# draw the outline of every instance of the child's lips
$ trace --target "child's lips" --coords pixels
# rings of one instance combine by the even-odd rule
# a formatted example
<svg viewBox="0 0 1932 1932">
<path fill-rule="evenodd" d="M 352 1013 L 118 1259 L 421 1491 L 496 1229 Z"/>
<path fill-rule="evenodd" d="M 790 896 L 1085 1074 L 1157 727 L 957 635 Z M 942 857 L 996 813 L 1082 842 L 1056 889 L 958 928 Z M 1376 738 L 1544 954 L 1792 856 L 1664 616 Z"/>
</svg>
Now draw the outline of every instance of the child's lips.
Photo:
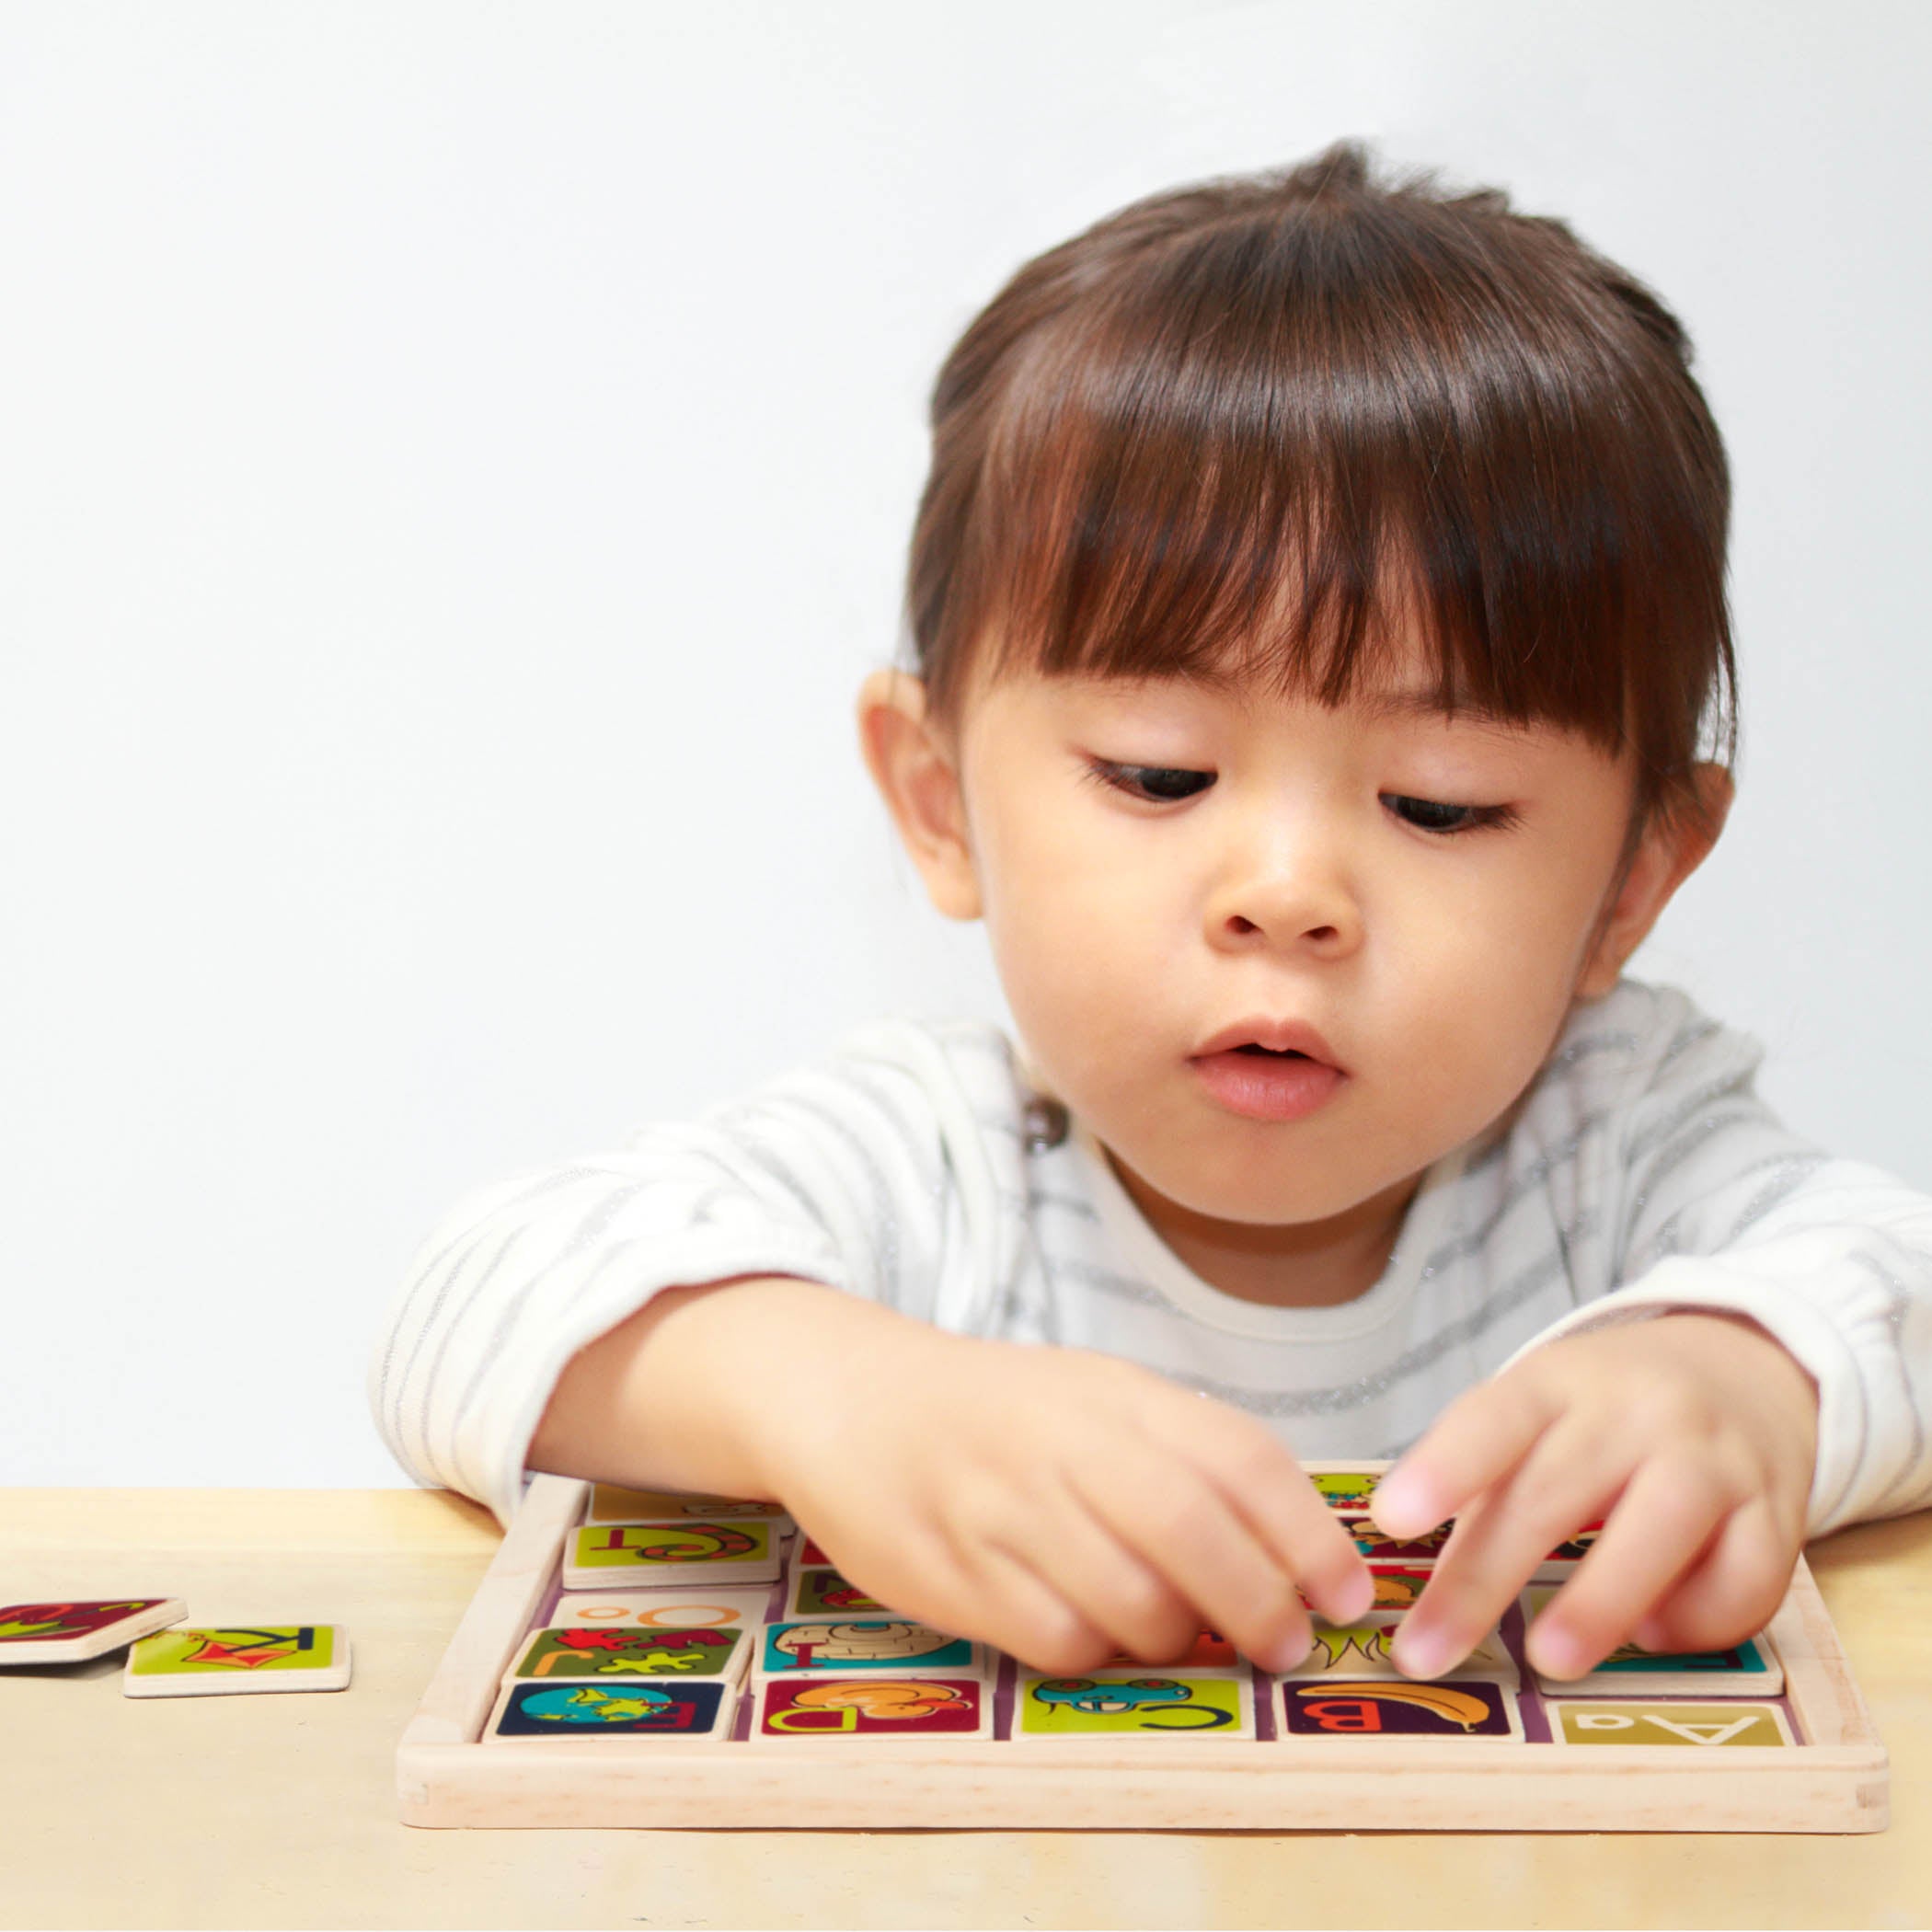
<svg viewBox="0 0 1932 1932">
<path fill-rule="evenodd" d="M 1244 1117 L 1271 1121 L 1293 1121 L 1312 1115 L 1330 1099 L 1347 1075 L 1331 1063 L 1296 1053 L 1255 1053 L 1228 1049 L 1195 1055 L 1190 1062 L 1212 1098 L 1222 1106 Z"/>
<path fill-rule="evenodd" d="M 1252 1015 L 1219 1032 L 1190 1061 L 1211 1096 L 1221 1106 L 1244 1117 L 1270 1121 L 1291 1121 L 1307 1117 L 1326 1104 L 1347 1076 L 1325 1039 L 1316 1029 L 1301 1020 Z"/>
<path fill-rule="evenodd" d="M 1196 1052 L 1199 1059 L 1246 1047 L 1259 1047 L 1275 1054 L 1296 1053 L 1340 1071 L 1339 1060 L 1322 1035 L 1312 1026 L 1302 1020 L 1248 1017 L 1221 1030 Z"/>
</svg>

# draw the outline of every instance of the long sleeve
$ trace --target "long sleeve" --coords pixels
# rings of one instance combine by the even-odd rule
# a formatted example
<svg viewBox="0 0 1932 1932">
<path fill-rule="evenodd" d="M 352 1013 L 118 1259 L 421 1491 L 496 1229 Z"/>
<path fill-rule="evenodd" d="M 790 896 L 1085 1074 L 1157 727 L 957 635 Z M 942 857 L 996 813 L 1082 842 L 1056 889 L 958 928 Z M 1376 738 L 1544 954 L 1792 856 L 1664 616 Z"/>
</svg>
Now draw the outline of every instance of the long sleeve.
<svg viewBox="0 0 1932 1932">
<path fill-rule="evenodd" d="M 693 1123 L 647 1127 L 616 1152 L 566 1163 L 469 1198 L 446 1219 L 420 1251 L 386 1322 L 370 1368 L 369 1396 L 376 1424 L 399 1461 L 421 1481 L 453 1487 L 485 1501 L 506 1522 L 522 1496 L 524 1455 L 559 1375 L 573 1355 L 666 1288 L 756 1273 L 811 1279 L 962 1330 L 983 1325 L 1002 1249 L 1012 1245 L 1001 1213 L 1019 1187 L 1000 1167 L 1018 1165 L 1013 1076 L 1005 1044 L 992 1028 L 930 1029 L 888 1020 L 851 1035 L 836 1052 Z"/>
<path fill-rule="evenodd" d="M 1749 1039 L 1717 1026 L 1675 993 L 1627 987 L 1627 1004 L 1641 994 L 1656 1020 L 1625 1059 L 1623 1086 L 1594 1140 L 1594 1174 L 1585 1183 L 1601 1204 L 1611 1275 L 1606 1293 L 1535 1337 L 1528 1348 L 1597 1327 L 1675 1310 L 1719 1309 L 1749 1317 L 1778 1340 L 1816 1380 L 1820 1400 L 1818 1453 L 1809 1511 L 1810 1534 L 1932 1503 L 1932 1459 L 1926 1427 L 1932 1411 L 1932 1200 L 1877 1168 L 1831 1156 L 1788 1132 L 1754 1089 L 1760 1052 Z"/>
</svg>

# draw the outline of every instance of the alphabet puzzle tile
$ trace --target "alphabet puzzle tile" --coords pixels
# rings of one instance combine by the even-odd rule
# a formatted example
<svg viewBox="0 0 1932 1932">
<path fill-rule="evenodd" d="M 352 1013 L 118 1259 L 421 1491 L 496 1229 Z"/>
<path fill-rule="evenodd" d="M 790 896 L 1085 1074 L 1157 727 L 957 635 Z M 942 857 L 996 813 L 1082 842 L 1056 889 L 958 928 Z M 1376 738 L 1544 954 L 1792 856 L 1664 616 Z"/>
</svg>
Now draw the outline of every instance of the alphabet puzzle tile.
<svg viewBox="0 0 1932 1932">
<path fill-rule="evenodd" d="M 122 1647 L 180 1620 L 188 1615 L 185 1601 L 172 1598 L 49 1602 L 0 1605 L 0 1667 L 83 1662 Z"/>
<path fill-rule="evenodd" d="M 744 1589 L 660 1589 L 614 1593 L 563 1591 L 548 1620 L 553 1627 L 730 1628 L 759 1626 L 765 1617 L 772 1593 L 769 1585 Z"/>
<path fill-rule="evenodd" d="M 889 1608 L 852 1584 L 835 1568 L 796 1568 L 790 1577 L 784 1611 L 787 1617 L 799 1618 L 841 1614 L 884 1614 Z"/>
<path fill-rule="evenodd" d="M 738 1694 L 734 1685 L 715 1680 L 636 1683 L 621 1685 L 506 1683 L 482 1736 L 489 1742 L 569 1738 L 728 1738 L 736 1715 Z"/>
<path fill-rule="evenodd" d="M 1316 1463 L 1303 1465 L 1317 1492 L 1332 1513 L 1344 1519 L 1366 1517 L 1372 1505 L 1374 1491 L 1380 1479 L 1380 1472 L 1354 1467 L 1345 1463 Z"/>
<path fill-rule="evenodd" d="M 1547 1699 L 1545 1706 L 1554 1741 L 1570 1745 L 1718 1747 L 1733 1746 L 1791 1746 L 1797 1742 L 1783 1709 L 1777 1704 L 1745 1700 L 1645 1702 Z"/>
<path fill-rule="evenodd" d="M 839 1618 L 781 1621 L 765 1627 L 753 1667 L 756 1676 L 830 1672 L 902 1674 L 905 1673 L 985 1675 L 989 1671 L 988 1653 L 981 1645 L 913 1620 L 886 1617 Z"/>
<path fill-rule="evenodd" d="M 1409 1682 L 1396 1667 L 1389 1652 L 1394 1635 L 1401 1621 L 1399 1615 L 1369 1616 L 1354 1626 L 1316 1624 L 1310 1651 L 1298 1666 L 1277 1673 L 1281 1678 L 1295 1681 L 1374 1678 L 1401 1683 Z M 1492 1631 L 1477 1645 L 1463 1663 L 1436 1681 L 1458 1683 L 1467 1678 L 1483 1679 L 1513 1686 L 1520 1685 L 1520 1673 L 1499 1631 Z"/>
<path fill-rule="evenodd" d="M 1357 1680 L 1282 1681 L 1272 1687 L 1278 1714 L 1277 1735 L 1417 1739 L 1421 1737 L 1522 1739 L 1524 1732 L 1518 1696 L 1509 1685 L 1478 1678 L 1430 1683 L 1364 1677 Z"/>
<path fill-rule="evenodd" d="M 1420 1599 L 1432 1574 L 1430 1568 L 1370 1561 L 1367 1566 L 1375 1587 L 1372 1613 L 1402 1613 L 1413 1607 Z"/>
<path fill-rule="evenodd" d="M 752 1583 L 776 1581 L 779 1571 L 776 1534 L 770 1519 L 720 1517 L 673 1522 L 585 1525 L 572 1531 L 566 1547 L 562 1579 L 567 1589 L 606 1588 L 627 1576 L 632 1584 L 647 1579 L 674 1585 L 706 1582 Z"/>
<path fill-rule="evenodd" d="M 590 1524 L 673 1521 L 687 1517 L 765 1518 L 788 1529 L 792 1523 L 781 1504 L 673 1491 L 636 1489 L 601 1482 L 592 1485 L 585 1522 Z"/>
<path fill-rule="evenodd" d="M 123 1677 L 123 1693 L 130 1697 L 146 1697 L 336 1690 L 347 1687 L 351 1679 L 351 1655 L 346 1635 L 340 1626 L 279 1626 L 245 1627 L 174 1627 L 139 1639 L 132 1648 Z"/>
<path fill-rule="evenodd" d="M 1784 1670 L 1768 1638 L 1762 1634 L 1734 1646 L 1706 1652 L 1669 1654 L 1648 1651 L 1630 1642 L 1620 1646 L 1586 1675 L 1570 1680 L 1556 1679 L 1531 1668 L 1538 1688 L 1547 1696 L 1772 1697 L 1784 1690 Z M 1540 1615 L 1557 1593 L 1554 1586 L 1526 1590 L 1523 1601 L 1525 1619 Z"/>
<path fill-rule="evenodd" d="M 749 1630 L 615 1628 L 590 1629 L 580 1627 L 550 1627 L 533 1633 L 506 1674 L 514 1680 L 559 1679 L 618 1682 L 671 1677 L 717 1678 L 734 1683 L 744 1675 L 754 1639 Z"/>
<path fill-rule="evenodd" d="M 800 1736 L 882 1738 L 929 1737 L 991 1739 L 995 1689 L 990 1679 L 937 1673 L 927 1675 L 881 1677 L 821 1673 L 768 1676 L 753 1687 L 756 1703 L 750 1735 L 753 1741 L 774 1742 Z"/>
<path fill-rule="evenodd" d="M 1446 1524 L 1415 1538 L 1398 1539 L 1387 1535 L 1365 1520 L 1345 1522 L 1344 1525 L 1363 1558 L 1377 1562 L 1412 1565 L 1433 1564 L 1448 1538 L 1450 1530 Z"/>
<path fill-rule="evenodd" d="M 1159 1668 L 1190 1673 L 1247 1673 L 1251 1667 L 1228 1639 L 1213 1630 L 1202 1629 L 1183 1656 L 1167 1661 Z M 1105 1662 L 1103 1669 L 1142 1670 L 1146 1666 L 1126 1651 L 1116 1651 Z"/>
<path fill-rule="evenodd" d="M 1250 1678 L 1141 1667 L 1133 1671 L 1099 1670 L 1075 1676 L 1054 1676 L 1021 1670 L 1018 1675 L 1012 1734 L 1014 1741 L 1125 1736 L 1255 1738 L 1254 1690 Z"/>
</svg>

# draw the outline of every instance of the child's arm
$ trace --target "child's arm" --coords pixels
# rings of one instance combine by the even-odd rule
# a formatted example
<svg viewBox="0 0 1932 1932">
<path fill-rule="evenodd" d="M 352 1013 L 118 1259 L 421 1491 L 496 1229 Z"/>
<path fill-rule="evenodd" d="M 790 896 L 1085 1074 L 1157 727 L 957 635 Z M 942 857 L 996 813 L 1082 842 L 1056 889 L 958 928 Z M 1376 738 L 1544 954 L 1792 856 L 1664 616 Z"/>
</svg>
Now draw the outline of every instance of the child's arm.
<svg viewBox="0 0 1932 1932">
<path fill-rule="evenodd" d="M 1311 1639 L 1296 1586 L 1322 1612 L 1343 1621 L 1365 1610 L 1374 1586 L 1354 1547 L 1285 1450 L 1261 1424 L 1131 1364 L 1088 1352 L 955 1337 L 838 1291 L 798 1279 L 751 1278 L 668 1291 L 580 1353 L 560 1378 L 531 1449 L 532 1466 L 569 1473 L 777 1500 L 797 1514 L 855 1584 L 894 1608 L 1005 1648 L 1040 1669 L 1089 1670 L 1120 1650 L 1151 1660 L 1176 1656 L 1205 1625 L 1260 1661 L 1284 1667 L 1305 1656 Z"/>
</svg>

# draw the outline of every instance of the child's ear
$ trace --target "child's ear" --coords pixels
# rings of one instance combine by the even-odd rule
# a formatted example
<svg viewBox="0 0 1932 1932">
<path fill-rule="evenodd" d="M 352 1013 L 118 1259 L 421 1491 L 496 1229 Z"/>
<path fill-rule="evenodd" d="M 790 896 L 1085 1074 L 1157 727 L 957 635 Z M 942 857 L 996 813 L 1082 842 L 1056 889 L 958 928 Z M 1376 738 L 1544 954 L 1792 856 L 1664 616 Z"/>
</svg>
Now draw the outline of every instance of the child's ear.
<svg viewBox="0 0 1932 1932">
<path fill-rule="evenodd" d="M 982 901 L 972 858 L 956 747 L 928 713 L 924 681 L 896 669 L 871 673 L 862 686 L 856 713 L 866 763 L 936 908 L 945 916 L 966 921 L 982 915 Z"/>
<path fill-rule="evenodd" d="M 1642 833 L 1629 865 L 1602 919 L 1575 991 L 1579 999 L 1594 999 L 1612 991 L 1627 963 L 1678 889 L 1710 852 L 1723 828 L 1734 794 L 1731 772 L 1716 764 L 1702 764 L 1692 774 L 1692 796 L 1681 810 L 1654 813 Z"/>
</svg>

